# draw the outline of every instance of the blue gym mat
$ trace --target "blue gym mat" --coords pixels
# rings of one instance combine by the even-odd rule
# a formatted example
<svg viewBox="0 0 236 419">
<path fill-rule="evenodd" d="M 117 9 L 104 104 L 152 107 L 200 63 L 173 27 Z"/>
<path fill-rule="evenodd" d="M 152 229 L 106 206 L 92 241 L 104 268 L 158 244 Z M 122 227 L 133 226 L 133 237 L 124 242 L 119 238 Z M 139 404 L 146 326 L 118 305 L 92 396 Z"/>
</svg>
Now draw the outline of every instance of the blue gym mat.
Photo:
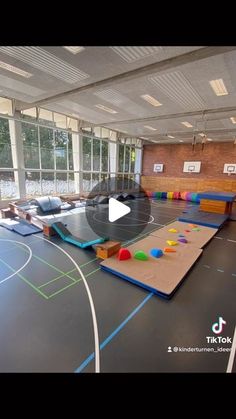
<svg viewBox="0 0 236 419">
<path fill-rule="evenodd" d="M 200 199 L 217 200 L 227 202 L 233 202 L 236 197 L 236 193 L 234 192 L 226 192 L 210 191 L 206 191 L 204 192 L 200 192 L 199 191 L 198 196 Z"/>
<path fill-rule="evenodd" d="M 199 211 L 198 207 L 196 208 L 192 208 L 188 211 L 183 213 L 178 219 L 178 221 L 179 221 L 196 224 L 215 228 L 220 228 L 225 222 L 229 217 L 229 215 L 227 214 L 221 214 L 213 213 L 209 212 Z"/>
<path fill-rule="evenodd" d="M 23 236 L 25 236 L 41 232 L 43 230 L 34 225 L 27 222 L 28 221 L 23 220 L 15 221 L 17 220 L 11 221 L 13 220 L 7 220 L 4 222 L 3 220 L 0 224 L 3 227 L 9 230 L 17 233 Z"/>
</svg>

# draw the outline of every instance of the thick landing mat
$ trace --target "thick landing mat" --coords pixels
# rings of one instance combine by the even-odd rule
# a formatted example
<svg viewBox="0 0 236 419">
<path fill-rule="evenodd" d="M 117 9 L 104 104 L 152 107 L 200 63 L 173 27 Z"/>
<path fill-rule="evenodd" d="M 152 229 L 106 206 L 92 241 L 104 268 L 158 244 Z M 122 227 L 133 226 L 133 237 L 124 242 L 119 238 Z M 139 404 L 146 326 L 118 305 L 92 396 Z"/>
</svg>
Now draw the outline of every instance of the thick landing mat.
<svg viewBox="0 0 236 419">
<path fill-rule="evenodd" d="M 124 279 L 148 290 L 156 294 L 165 298 L 170 298 L 178 287 L 192 266 L 201 254 L 202 250 L 195 247 L 186 245 L 186 246 L 177 245 L 172 247 L 176 250 L 176 253 L 166 253 L 160 258 L 153 258 L 151 255 L 147 261 L 143 261 L 132 258 L 124 261 L 119 261 L 116 255 L 101 262 L 101 268 L 110 272 Z M 163 249 L 168 246 L 164 239 L 150 235 L 144 239 L 139 241 L 134 244 L 127 247 L 133 256 L 135 251 L 142 250 L 149 254 L 150 250 L 153 248 L 158 248 Z"/>
<path fill-rule="evenodd" d="M 228 214 L 220 214 L 201 211 L 198 210 L 198 208 L 194 208 L 181 215 L 178 219 L 178 220 L 183 222 L 197 224 L 209 227 L 216 228 L 220 228 L 225 222 L 228 218 Z"/>
<path fill-rule="evenodd" d="M 181 242 L 180 245 L 185 246 L 192 245 L 198 248 L 203 248 L 213 237 L 217 233 L 218 229 L 213 228 L 195 224 L 199 229 L 199 231 L 193 230 L 193 227 L 187 223 L 179 221 L 176 221 L 151 233 L 151 235 L 162 238 L 166 240 L 172 240 L 177 241 L 180 239 L 179 234 L 184 235 L 188 242 L 187 244 Z M 171 229 L 176 229 L 178 232 L 170 232 Z M 187 229 L 190 232 L 186 232 Z"/>
</svg>

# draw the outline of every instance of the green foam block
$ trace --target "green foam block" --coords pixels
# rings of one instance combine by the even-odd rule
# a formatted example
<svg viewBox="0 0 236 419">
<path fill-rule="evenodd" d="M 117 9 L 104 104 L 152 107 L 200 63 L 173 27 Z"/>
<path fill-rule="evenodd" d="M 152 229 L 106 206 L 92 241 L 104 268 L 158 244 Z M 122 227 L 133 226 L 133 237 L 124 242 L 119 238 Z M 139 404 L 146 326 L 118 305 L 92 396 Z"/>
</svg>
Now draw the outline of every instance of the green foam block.
<svg viewBox="0 0 236 419">
<path fill-rule="evenodd" d="M 138 252 L 137 250 L 134 254 L 134 258 L 140 260 L 144 261 L 148 260 L 148 256 L 144 251 L 140 250 Z"/>
</svg>

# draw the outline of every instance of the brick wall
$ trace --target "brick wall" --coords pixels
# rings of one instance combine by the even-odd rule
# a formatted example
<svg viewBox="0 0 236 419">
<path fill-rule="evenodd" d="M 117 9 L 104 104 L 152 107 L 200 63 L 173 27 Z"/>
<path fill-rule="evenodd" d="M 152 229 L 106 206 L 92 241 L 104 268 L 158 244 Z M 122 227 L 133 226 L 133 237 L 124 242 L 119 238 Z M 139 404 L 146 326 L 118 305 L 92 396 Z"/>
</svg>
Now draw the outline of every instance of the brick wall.
<svg viewBox="0 0 236 419">
<path fill-rule="evenodd" d="M 143 159 L 143 167 L 142 171 L 144 176 L 167 177 L 185 177 L 189 178 L 189 173 L 183 173 L 183 167 L 184 161 L 201 161 L 201 172 L 190 176 L 195 179 L 199 178 L 210 179 L 228 179 L 236 180 L 236 175 L 231 175 L 230 178 L 227 174 L 223 174 L 223 167 L 225 163 L 236 163 L 236 146 L 233 142 L 227 143 L 206 143 L 203 152 L 201 148 L 201 144 L 197 144 L 194 151 L 192 151 L 192 144 L 148 145 L 144 146 Z M 164 169 L 163 173 L 157 173 L 153 172 L 153 167 L 154 163 L 164 163 Z"/>
</svg>

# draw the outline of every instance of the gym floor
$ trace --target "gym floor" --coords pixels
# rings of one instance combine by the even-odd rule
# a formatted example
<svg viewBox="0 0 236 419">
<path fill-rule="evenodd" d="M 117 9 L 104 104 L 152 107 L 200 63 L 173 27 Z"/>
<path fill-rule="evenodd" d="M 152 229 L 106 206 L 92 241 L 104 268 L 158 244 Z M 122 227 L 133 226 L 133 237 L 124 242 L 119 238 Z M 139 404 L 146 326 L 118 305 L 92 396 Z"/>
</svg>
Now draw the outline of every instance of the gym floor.
<svg viewBox="0 0 236 419">
<path fill-rule="evenodd" d="M 100 372 L 226 372 L 231 352 L 217 351 L 217 347 L 231 347 L 231 344 L 207 344 L 205 336 L 212 336 L 211 327 L 221 315 L 227 323 L 223 336 L 233 338 L 235 325 L 236 265 L 235 261 L 236 247 L 236 223 L 232 221 L 226 223 L 204 249 L 203 254 L 189 272 L 180 287 L 170 300 L 165 300 L 143 289 L 101 270 L 92 248 L 83 250 L 62 241 L 57 237 L 53 237 L 50 241 L 46 240 L 41 233 L 24 237 L 0 227 L 0 339 L 1 343 L 0 360 L 0 372 L 95 372 L 95 351 L 93 322 L 89 300 L 83 280 L 69 256 L 78 264 L 84 275 L 89 286 L 95 309 L 100 347 Z M 137 240 L 154 230 L 175 220 L 188 204 L 180 201 L 152 201 L 151 212 L 153 219 L 133 241 Z M 214 352 L 174 352 L 174 347 L 197 348 L 214 347 Z M 85 224 L 85 214 L 82 212 L 75 217 L 78 231 L 88 232 L 88 228 Z M 130 203 L 131 208 L 140 208 L 139 220 L 146 207 L 146 201 L 141 199 Z M 122 227 L 118 227 L 113 238 L 110 230 L 109 235 L 111 239 L 122 235 Z M 107 233 L 105 224 L 101 222 L 101 233 Z M 234 359 L 232 371 L 236 372 L 236 364 Z M 172 352 L 168 353 L 168 347 L 172 347 Z"/>
</svg>

